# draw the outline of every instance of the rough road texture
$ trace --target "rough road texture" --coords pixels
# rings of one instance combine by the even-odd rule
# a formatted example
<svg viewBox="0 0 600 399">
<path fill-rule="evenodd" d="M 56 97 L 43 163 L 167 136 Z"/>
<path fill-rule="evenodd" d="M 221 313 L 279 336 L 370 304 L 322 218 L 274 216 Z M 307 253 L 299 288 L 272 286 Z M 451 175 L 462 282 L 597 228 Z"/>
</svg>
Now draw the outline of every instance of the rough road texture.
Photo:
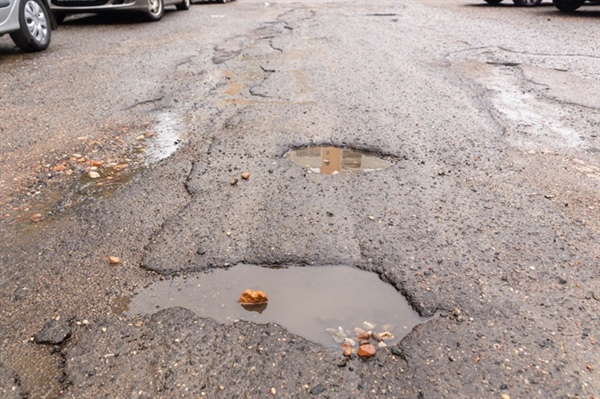
<svg viewBox="0 0 600 399">
<path fill-rule="evenodd" d="M 183 35 L 192 45 L 179 44 L 160 60 L 162 86 L 139 86 L 115 106 L 125 121 L 129 112 L 160 120 L 167 114 L 185 127 L 177 153 L 143 170 L 110 195 L 95 197 L 71 208 L 65 205 L 38 224 L 12 215 L 2 227 L 0 381 L 6 395 L 67 398 L 230 397 L 430 398 L 451 397 L 482 398 L 506 396 L 544 398 L 600 397 L 600 350 L 596 341 L 600 330 L 600 188 L 598 87 L 600 61 L 588 36 L 600 11 L 592 7 L 576 16 L 557 15 L 548 7 L 532 10 L 464 4 L 457 1 L 394 2 L 310 1 L 289 5 L 239 0 L 198 13 L 201 22 L 175 12 L 167 29 L 200 25 L 204 35 Z M 121 315 L 117 305 L 141 287 L 166 276 L 201 272 L 242 262 L 267 265 L 301 265 L 346 264 L 373 271 L 404 293 L 420 315 L 430 317 L 395 348 L 381 351 L 372 359 L 343 361 L 341 352 L 324 349 L 273 325 L 264 326 L 241 322 L 227 327 L 177 308 L 142 317 Z M 314 174 L 291 163 L 284 155 L 290 149 L 312 144 L 348 146 L 373 152 L 393 162 L 392 168 L 370 174 L 329 176 Z M 30 340 L 50 319 L 70 320 L 73 335 L 61 345 L 37 345 Z M 128 41 L 126 55 L 140 61 L 146 53 Z M 220 36 L 216 22 L 224 17 L 235 32 Z M 122 138 L 126 143 L 147 130 L 138 126 Z M 113 49 L 107 55 L 116 68 L 124 55 Z M 125 260 L 117 266 L 107 264 L 110 254 Z M 251 178 L 229 184 L 244 171 Z"/>
</svg>

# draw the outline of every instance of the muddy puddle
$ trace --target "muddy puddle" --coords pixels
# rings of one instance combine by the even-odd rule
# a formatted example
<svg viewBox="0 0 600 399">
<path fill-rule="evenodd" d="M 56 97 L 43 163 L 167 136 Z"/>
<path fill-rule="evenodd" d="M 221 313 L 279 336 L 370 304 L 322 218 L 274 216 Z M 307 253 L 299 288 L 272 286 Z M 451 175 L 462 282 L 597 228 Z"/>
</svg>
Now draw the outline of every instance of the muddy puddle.
<svg viewBox="0 0 600 399">
<path fill-rule="evenodd" d="M 424 322 L 396 289 L 381 280 L 378 275 L 347 266 L 327 266 L 272 268 L 249 265 L 239 265 L 226 270 L 220 269 L 192 278 L 182 278 L 160 281 L 144 289 L 133 298 L 129 306 L 128 314 L 149 314 L 168 307 L 181 306 L 194 311 L 198 316 L 211 318 L 221 323 L 228 324 L 241 320 L 263 323 L 273 322 L 282 326 L 292 333 L 329 347 L 338 347 L 345 335 L 354 340 L 356 327 L 377 332 L 389 331 L 394 337 L 384 342 L 389 345 L 399 341 L 418 324 Z M 247 289 L 265 291 L 269 303 L 254 307 L 244 307 L 237 303 L 241 293 Z"/>
<path fill-rule="evenodd" d="M 298 165 L 306 168 L 315 173 L 330 175 L 354 173 L 365 173 L 385 169 L 393 164 L 384 159 L 375 155 L 354 149 L 329 146 L 312 146 L 292 150 L 287 153 L 287 157 L 293 162 Z"/>
</svg>

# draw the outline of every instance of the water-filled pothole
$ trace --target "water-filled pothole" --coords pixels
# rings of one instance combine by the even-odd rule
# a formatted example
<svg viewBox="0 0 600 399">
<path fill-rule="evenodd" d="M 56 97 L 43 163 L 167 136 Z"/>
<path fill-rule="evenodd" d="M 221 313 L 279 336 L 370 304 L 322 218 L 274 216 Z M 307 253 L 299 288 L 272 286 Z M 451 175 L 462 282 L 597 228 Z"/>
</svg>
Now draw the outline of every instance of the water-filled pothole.
<svg viewBox="0 0 600 399">
<path fill-rule="evenodd" d="M 406 300 L 395 288 L 381 280 L 378 275 L 347 266 L 327 266 L 272 268 L 249 265 L 240 265 L 227 269 L 220 269 L 192 278 L 182 278 L 160 281 L 146 288 L 133 298 L 129 308 L 128 314 L 149 314 L 163 308 L 179 306 L 193 310 L 198 316 L 211 318 L 220 323 L 228 324 L 240 319 L 260 323 L 275 322 L 295 334 L 330 347 L 338 347 L 345 336 L 355 340 L 355 327 L 376 332 L 390 332 L 393 338 L 385 341 L 387 345 L 397 342 L 410 332 L 414 326 L 425 321 L 410 306 Z M 268 303 L 255 308 L 241 306 L 238 302 L 239 295 L 247 289 L 264 291 L 268 297 Z"/>
<path fill-rule="evenodd" d="M 362 173 L 384 169 L 392 165 L 386 160 L 372 154 L 354 149 L 329 146 L 311 146 L 292 150 L 286 154 L 293 162 L 316 173 L 331 175 L 342 173 Z"/>
</svg>

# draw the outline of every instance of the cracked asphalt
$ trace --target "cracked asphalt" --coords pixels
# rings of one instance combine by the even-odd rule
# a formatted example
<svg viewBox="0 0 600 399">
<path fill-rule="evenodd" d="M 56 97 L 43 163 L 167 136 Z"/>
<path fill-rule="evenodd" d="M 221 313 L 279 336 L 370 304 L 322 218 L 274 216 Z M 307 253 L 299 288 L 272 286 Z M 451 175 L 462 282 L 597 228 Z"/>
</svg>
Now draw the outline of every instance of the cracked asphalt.
<svg viewBox="0 0 600 399">
<path fill-rule="evenodd" d="M 0 238 L 0 396 L 4 398 L 306 398 L 600 398 L 600 280 L 600 113 L 598 44 L 593 35 L 600 13 L 599 6 L 585 6 L 573 14 L 560 14 L 549 3 L 535 9 L 486 5 L 481 1 L 332 1 L 272 2 L 239 0 L 225 4 L 199 3 L 186 12 L 170 12 L 157 24 L 131 23 L 127 16 L 80 16 L 68 18 L 55 33 L 50 50 L 39 54 L 21 54 L 6 37 L 0 38 Z M 294 335 L 275 324 L 259 325 L 243 321 L 226 326 L 178 307 L 146 315 L 123 314 L 123 303 L 151 283 L 174 276 L 191 276 L 242 263 L 273 266 L 347 265 L 374 272 L 403 293 L 416 311 L 427 320 L 396 345 L 367 360 L 343 358 L 341 353 Z M 313 173 L 290 162 L 285 153 L 309 145 L 330 145 L 363 150 L 391 161 L 391 168 L 365 174 L 329 176 Z M 121 264 L 109 264 L 108 256 L 119 256 Z M 231 185 L 245 171 L 251 178 Z"/>
</svg>

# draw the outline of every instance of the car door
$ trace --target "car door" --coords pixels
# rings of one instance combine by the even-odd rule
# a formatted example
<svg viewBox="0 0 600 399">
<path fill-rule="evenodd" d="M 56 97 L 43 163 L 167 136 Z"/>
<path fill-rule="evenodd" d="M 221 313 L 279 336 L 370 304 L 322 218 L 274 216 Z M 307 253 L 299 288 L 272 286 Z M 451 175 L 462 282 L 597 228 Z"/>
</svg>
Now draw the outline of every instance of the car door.
<svg viewBox="0 0 600 399">
<path fill-rule="evenodd" d="M 0 33 L 4 32 L 5 25 L 13 7 L 14 3 L 17 0 L 0 0 Z"/>
</svg>

